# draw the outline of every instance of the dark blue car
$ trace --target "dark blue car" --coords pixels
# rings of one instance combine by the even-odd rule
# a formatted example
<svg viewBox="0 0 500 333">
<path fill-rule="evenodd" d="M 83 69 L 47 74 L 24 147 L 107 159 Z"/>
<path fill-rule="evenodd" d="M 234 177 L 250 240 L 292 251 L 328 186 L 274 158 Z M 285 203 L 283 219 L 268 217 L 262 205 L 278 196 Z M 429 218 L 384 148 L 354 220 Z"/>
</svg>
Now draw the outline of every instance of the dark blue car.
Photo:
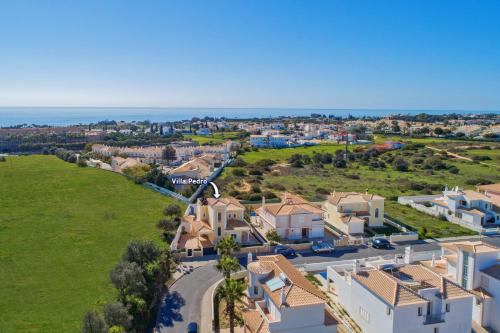
<svg viewBox="0 0 500 333">
<path fill-rule="evenodd" d="M 276 246 L 275 250 L 274 251 L 275 254 L 281 254 L 286 257 L 291 257 L 296 256 L 296 254 L 295 250 L 287 246 L 279 245 L 281 246 Z"/>
<path fill-rule="evenodd" d="M 374 240 L 373 239 L 372 246 L 373 248 L 382 249 L 389 249 L 391 248 L 391 244 L 390 243 L 387 239 L 382 238 L 378 238 Z"/>
</svg>

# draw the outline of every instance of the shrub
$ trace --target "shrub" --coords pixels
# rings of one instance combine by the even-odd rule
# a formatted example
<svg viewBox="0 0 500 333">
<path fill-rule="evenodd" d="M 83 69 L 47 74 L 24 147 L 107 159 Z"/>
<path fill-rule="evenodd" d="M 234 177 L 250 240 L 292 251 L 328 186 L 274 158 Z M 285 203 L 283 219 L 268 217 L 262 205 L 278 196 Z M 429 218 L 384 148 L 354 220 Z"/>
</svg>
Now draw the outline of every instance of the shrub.
<svg viewBox="0 0 500 333">
<path fill-rule="evenodd" d="M 244 170 L 240 168 L 236 168 L 232 170 L 232 174 L 237 177 L 241 177 L 245 176 L 245 170 Z"/>
<path fill-rule="evenodd" d="M 278 243 L 282 240 L 281 239 L 276 230 L 270 230 L 266 232 L 266 237 L 269 241 Z"/>
<path fill-rule="evenodd" d="M 400 158 L 397 159 L 396 158 L 392 164 L 394 170 L 402 172 L 407 172 L 408 170 L 408 164 L 404 159 Z"/>
<path fill-rule="evenodd" d="M 493 184 L 493 182 L 491 180 L 483 178 L 473 178 L 465 181 L 466 184 L 471 185 L 484 185 Z"/>
</svg>

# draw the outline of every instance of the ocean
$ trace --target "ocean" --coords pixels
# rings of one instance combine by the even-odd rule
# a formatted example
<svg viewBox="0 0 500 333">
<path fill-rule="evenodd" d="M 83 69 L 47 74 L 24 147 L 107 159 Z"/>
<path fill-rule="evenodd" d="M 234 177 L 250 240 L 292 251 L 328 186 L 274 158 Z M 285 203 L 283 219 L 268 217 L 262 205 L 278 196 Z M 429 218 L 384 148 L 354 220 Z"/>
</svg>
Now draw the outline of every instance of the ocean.
<svg viewBox="0 0 500 333">
<path fill-rule="evenodd" d="M 418 114 L 424 112 L 430 114 L 447 114 L 451 113 L 464 114 L 499 113 L 499 111 L 455 110 L 418 110 L 414 109 L 408 110 L 386 109 L 318 109 L 270 108 L 176 108 L 120 107 L 0 107 L 0 127 L 12 126 L 22 124 L 28 124 L 60 126 L 95 123 L 104 120 L 127 121 L 138 121 L 149 120 L 153 122 L 163 122 L 185 120 L 195 117 L 202 118 L 206 116 L 212 117 L 243 118 L 255 118 L 289 116 L 307 116 L 313 113 L 345 117 L 351 116 L 382 116 L 400 114 Z"/>
</svg>

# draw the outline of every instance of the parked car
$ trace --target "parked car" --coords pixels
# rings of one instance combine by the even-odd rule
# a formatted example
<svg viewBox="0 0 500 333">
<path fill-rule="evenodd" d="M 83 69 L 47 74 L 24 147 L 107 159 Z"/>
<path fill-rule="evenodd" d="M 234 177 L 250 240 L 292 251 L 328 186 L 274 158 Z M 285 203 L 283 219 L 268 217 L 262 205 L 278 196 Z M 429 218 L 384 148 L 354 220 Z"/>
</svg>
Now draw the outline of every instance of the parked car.
<svg viewBox="0 0 500 333">
<path fill-rule="evenodd" d="M 372 245 L 373 248 L 382 249 L 389 249 L 391 248 L 391 244 L 390 243 L 387 239 L 382 238 L 378 238 L 373 240 Z"/>
<path fill-rule="evenodd" d="M 335 249 L 327 242 L 319 242 L 317 243 L 312 245 L 311 249 L 312 249 L 314 253 L 329 252 L 331 252 Z"/>
<path fill-rule="evenodd" d="M 187 329 L 187 333 L 198 333 L 198 326 L 196 322 L 192 322 L 188 324 Z"/>
<path fill-rule="evenodd" d="M 278 247 L 277 245 L 274 251 L 275 254 L 281 254 L 286 257 L 292 257 L 296 256 L 296 254 L 295 250 L 290 247 L 282 245 L 279 245 Z"/>
</svg>

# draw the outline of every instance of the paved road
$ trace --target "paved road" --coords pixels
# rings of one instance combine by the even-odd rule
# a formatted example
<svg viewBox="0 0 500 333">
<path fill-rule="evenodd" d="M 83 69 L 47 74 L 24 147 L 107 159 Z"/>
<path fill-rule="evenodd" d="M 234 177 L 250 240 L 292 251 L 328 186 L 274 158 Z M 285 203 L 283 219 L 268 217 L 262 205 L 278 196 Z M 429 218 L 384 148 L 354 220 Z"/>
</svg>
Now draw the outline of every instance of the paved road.
<svg viewBox="0 0 500 333">
<path fill-rule="evenodd" d="M 206 290 L 212 285 L 222 278 L 222 277 L 211 264 L 194 269 L 191 273 L 180 278 L 170 289 L 162 303 L 157 319 L 157 327 L 161 333 L 185 333 L 187 325 L 191 322 L 195 322 L 200 323 L 201 303 L 202 298 Z"/>
<path fill-rule="evenodd" d="M 201 303 L 205 291 L 223 277 L 214 269 L 212 264 L 208 262 L 207 266 L 203 266 L 196 269 L 191 273 L 179 279 L 170 289 L 169 293 L 164 300 L 158 315 L 157 326 L 162 333 L 178 333 L 185 332 L 187 324 L 193 321 L 200 323 Z M 399 253 L 403 253 L 406 246 L 411 245 L 415 252 L 431 251 L 440 249 L 437 242 L 415 241 L 405 244 L 400 244 L 396 245 L 390 250 L 380 249 L 375 249 L 365 246 L 348 249 L 338 250 L 331 254 L 323 254 L 317 255 L 309 251 L 300 252 L 297 257 L 289 260 L 295 265 L 300 265 L 308 263 L 316 263 L 340 260 L 356 259 L 376 256 L 381 255 L 393 255 Z M 484 237 L 482 240 L 495 246 L 500 247 L 500 237 Z M 241 256 L 240 261 L 242 265 L 246 265 L 246 256 Z M 203 259 L 207 260 L 216 259 L 215 255 Z"/>
</svg>

